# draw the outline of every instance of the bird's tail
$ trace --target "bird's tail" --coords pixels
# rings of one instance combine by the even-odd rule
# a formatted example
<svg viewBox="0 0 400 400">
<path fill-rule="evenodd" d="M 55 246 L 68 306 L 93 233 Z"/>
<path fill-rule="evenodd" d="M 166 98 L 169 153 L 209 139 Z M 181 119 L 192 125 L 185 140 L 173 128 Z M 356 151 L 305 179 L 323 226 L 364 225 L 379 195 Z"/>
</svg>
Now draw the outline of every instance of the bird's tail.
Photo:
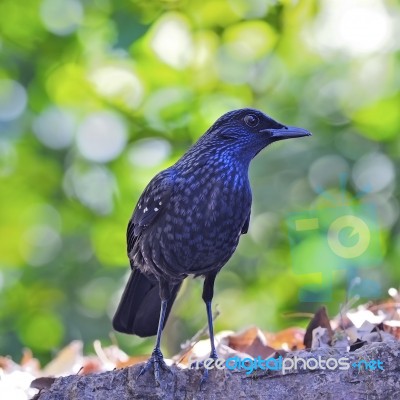
<svg viewBox="0 0 400 400">
<path fill-rule="evenodd" d="M 133 334 L 143 337 L 154 336 L 157 332 L 158 324 L 160 315 L 161 301 L 159 293 L 159 284 L 156 278 L 144 274 L 136 267 L 131 273 L 120 302 L 112 322 L 114 329 L 122 333 Z M 181 284 L 180 283 L 172 287 L 171 292 L 171 296 L 168 302 L 164 323 L 164 327 L 173 304 L 175 300 Z"/>
</svg>

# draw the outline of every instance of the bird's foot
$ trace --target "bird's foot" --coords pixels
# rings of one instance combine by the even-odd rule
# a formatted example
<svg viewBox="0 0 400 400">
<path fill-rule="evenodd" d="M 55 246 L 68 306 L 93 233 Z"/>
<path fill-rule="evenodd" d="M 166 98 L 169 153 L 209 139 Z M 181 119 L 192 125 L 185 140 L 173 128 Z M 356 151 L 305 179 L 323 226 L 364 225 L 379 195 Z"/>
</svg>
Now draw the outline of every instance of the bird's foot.
<svg viewBox="0 0 400 400">
<path fill-rule="evenodd" d="M 154 375 L 157 386 L 160 386 L 160 370 L 162 369 L 166 371 L 170 372 L 170 370 L 164 360 L 163 355 L 159 349 L 155 349 L 152 354 L 150 358 L 143 367 L 138 375 L 138 378 L 153 367 L 154 369 Z"/>
</svg>

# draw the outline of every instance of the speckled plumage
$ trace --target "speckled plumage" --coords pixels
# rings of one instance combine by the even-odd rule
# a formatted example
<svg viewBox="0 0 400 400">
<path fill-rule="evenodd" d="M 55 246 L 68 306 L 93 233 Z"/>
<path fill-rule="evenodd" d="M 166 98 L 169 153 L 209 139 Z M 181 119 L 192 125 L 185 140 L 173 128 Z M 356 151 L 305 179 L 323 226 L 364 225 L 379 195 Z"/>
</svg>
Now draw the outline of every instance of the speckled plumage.
<svg viewBox="0 0 400 400">
<path fill-rule="evenodd" d="M 223 160 L 207 163 L 204 158 L 204 163 L 189 166 L 185 169 L 180 166 L 174 166 L 156 176 L 152 181 L 141 198 L 128 228 L 129 256 L 133 263 L 143 271 L 159 276 L 167 276 L 170 281 L 180 281 L 190 274 L 203 274 L 211 270 L 220 269 L 232 255 L 237 245 L 240 234 L 250 214 L 251 194 L 247 176 L 247 169 L 233 163 L 229 168 Z M 150 210 L 145 213 L 140 212 L 146 207 Z M 151 218 L 151 223 L 147 224 Z"/>
<path fill-rule="evenodd" d="M 147 336 L 159 333 L 155 353 L 159 355 L 159 341 L 164 324 L 181 283 L 189 275 L 205 275 L 203 296 L 209 315 L 215 276 L 234 253 L 241 235 L 247 232 L 249 224 L 252 198 L 248 175 L 249 163 L 264 147 L 278 140 L 309 135 L 307 131 L 297 128 L 284 126 L 256 109 L 241 109 L 224 114 L 174 165 L 155 176 L 141 195 L 128 225 L 127 238 L 127 250 L 133 271 L 113 321 L 114 328 L 123 332 Z M 158 321 L 162 300 L 165 307 L 165 315 Z M 160 321 L 161 327 L 157 333 L 157 326 Z M 212 337 L 212 325 L 209 333 Z"/>
<path fill-rule="evenodd" d="M 219 270 L 227 261 L 235 251 L 241 233 L 248 223 L 251 205 L 251 192 L 248 176 L 249 163 L 256 153 L 268 144 L 265 137 L 262 141 L 254 135 L 247 135 L 247 126 L 243 123 L 234 125 L 233 121 L 242 122 L 236 117 L 259 111 L 247 109 L 226 114 L 174 165 L 158 174 L 148 185 L 138 202 L 128 227 L 128 255 L 134 266 L 157 277 L 167 276 L 170 281 L 180 281 L 190 274 L 203 274 L 213 270 Z M 271 119 L 267 122 L 278 128 L 282 126 Z M 231 135 L 232 124 L 235 129 L 235 134 Z"/>
</svg>

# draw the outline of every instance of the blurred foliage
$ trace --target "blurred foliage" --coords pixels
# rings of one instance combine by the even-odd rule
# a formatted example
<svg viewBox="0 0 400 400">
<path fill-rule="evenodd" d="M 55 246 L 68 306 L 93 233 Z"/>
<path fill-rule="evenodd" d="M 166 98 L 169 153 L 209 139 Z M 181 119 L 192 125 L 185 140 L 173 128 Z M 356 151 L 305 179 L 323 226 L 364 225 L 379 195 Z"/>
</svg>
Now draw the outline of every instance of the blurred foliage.
<svg viewBox="0 0 400 400">
<path fill-rule="evenodd" d="M 395 0 L 193 0 L 117 0 L 0 0 L 0 354 L 19 356 L 22 346 L 28 346 L 44 360 L 72 339 L 82 339 L 89 347 L 94 339 L 110 342 L 111 319 L 129 270 L 125 246 L 125 228 L 136 201 L 152 176 L 178 159 L 215 119 L 228 110 L 246 106 L 259 108 L 282 122 L 307 128 L 315 134 L 312 138 L 276 144 L 259 155 L 250 168 L 254 199 L 250 233 L 243 237 L 236 253 L 217 278 L 215 302 L 221 310 L 216 329 L 237 329 L 253 323 L 271 331 L 305 322 L 284 313 L 315 310 L 318 304 L 299 301 L 299 290 L 306 280 L 316 280 L 293 273 L 286 222 L 290 213 L 335 206 L 335 198 L 359 199 L 377 206 L 385 256 L 377 266 L 373 279 L 381 285 L 381 296 L 400 279 L 397 265 L 400 254 L 398 168 L 400 164 L 400 59 L 398 35 L 400 5 Z M 206 323 L 205 309 L 201 300 L 201 280 L 187 280 L 168 323 L 164 343 L 170 353 Z M 332 315 L 338 312 L 349 284 L 344 271 L 336 271 L 333 275 L 333 297 L 327 304 Z M 131 353 L 142 353 L 150 350 L 154 340 L 117 335 L 118 342 Z M 324 254 L 313 254 L 323 265 Z M 305 251 L 302 262 L 307 263 L 310 252 Z"/>
</svg>

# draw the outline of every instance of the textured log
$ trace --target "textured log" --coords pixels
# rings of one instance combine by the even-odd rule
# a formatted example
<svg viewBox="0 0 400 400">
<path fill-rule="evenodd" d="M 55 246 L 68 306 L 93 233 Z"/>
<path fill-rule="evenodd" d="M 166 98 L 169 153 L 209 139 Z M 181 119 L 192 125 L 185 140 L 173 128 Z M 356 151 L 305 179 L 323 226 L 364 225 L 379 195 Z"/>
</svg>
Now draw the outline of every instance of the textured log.
<svg viewBox="0 0 400 400">
<path fill-rule="evenodd" d="M 396 399 L 400 398 L 400 343 L 394 340 L 386 343 L 371 343 L 351 353 L 341 352 L 331 348 L 315 350 L 311 352 L 301 351 L 290 354 L 306 358 L 331 358 L 349 357 L 351 363 L 363 360 L 379 360 L 383 361 L 384 370 L 369 371 L 352 367 L 347 370 L 307 370 L 291 371 L 284 375 L 280 372 L 259 370 L 247 376 L 245 372 L 230 372 L 226 370 L 210 370 L 209 380 L 201 388 L 199 387 L 203 371 L 171 368 L 171 372 L 161 371 L 162 383 L 160 387 L 156 387 L 153 375 L 149 372 L 137 379 L 137 375 L 141 368 L 141 364 L 131 367 L 99 374 L 58 378 L 48 390 L 42 390 L 39 400 L 120 400 L 145 399 L 149 400 L 202 399 L 275 399 Z"/>
</svg>

